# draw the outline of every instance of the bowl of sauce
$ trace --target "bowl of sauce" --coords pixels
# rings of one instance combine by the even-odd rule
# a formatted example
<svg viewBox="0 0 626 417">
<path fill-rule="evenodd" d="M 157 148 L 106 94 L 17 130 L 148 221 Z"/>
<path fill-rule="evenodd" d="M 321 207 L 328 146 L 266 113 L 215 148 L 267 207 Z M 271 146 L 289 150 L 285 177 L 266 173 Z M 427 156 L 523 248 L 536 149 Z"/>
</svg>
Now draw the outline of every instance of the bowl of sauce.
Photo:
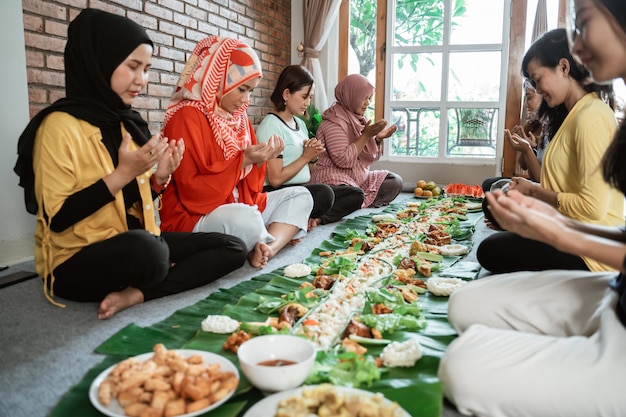
<svg viewBox="0 0 626 417">
<path fill-rule="evenodd" d="M 237 355 L 242 372 L 252 385 L 265 393 L 271 393 L 295 388 L 301 385 L 307 378 L 314 364 L 316 353 L 316 347 L 308 340 L 299 336 L 287 335 L 263 335 L 254 337 L 241 345 L 237 351 Z"/>
</svg>

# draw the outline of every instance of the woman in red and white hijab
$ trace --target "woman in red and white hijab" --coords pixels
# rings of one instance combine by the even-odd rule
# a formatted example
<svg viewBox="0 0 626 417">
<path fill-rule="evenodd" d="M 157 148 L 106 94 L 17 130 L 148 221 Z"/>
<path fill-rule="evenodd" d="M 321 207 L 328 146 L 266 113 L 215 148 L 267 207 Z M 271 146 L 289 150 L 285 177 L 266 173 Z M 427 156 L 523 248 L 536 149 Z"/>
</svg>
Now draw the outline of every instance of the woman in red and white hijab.
<svg viewBox="0 0 626 417">
<path fill-rule="evenodd" d="M 248 247 L 250 265 L 263 268 L 272 257 L 291 240 L 298 239 L 306 234 L 308 217 L 314 204 L 307 188 L 297 187 L 266 193 L 262 192 L 266 170 L 266 161 L 280 154 L 284 146 L 280 137 L 273 137 L 267 143 L 259 144 L 246 111 L 252 92 L 262 78 L 261 66 L 257 54 L 247 45 L 236 39 L 209 36 L 198 43 L 184 69 L 165 116 L 163 133 L 172 137 L 184 137 L 187 152 L 171 183 L 172 191 L 163 196 L 161 214 L 162 230 L 205 232 L 222 232 L 240 237 Z"/>
<path fill-rule="evenodd" d="M 321 123 L 316 133 L 316 137 L 325 147 L 328 152 L 320 154 L 309 183 L 323 183 L 335 186 L 349 186 L 361 188 L 364 192 L 364 201 L 362 207 L 380 207 L 388 204 L 402 191 L 402 178 L 395 173 L 385 170 L 370 170 L 370 165 L 382 156 L 382 141 L 392 135 L 397 129 L 395 125 L 387 126 L 387 122 L 382 119 L 373 123 L 365 117 L 365 112 L 373 99 L 374 87 L 365 77 L 359 74 L 351 74 L 338 83 L 335 89 L 336 102 L 323 113 Z"/>
</svg>

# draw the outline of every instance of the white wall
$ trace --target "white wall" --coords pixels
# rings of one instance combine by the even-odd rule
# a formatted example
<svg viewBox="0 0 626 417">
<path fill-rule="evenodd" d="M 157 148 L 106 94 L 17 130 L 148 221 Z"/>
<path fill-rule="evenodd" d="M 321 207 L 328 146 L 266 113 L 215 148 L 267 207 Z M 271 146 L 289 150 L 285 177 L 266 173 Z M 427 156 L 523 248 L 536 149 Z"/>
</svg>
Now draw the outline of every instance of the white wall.
<svg viewBox="0 0 626 417">
<path fill-rule="evenodd" d="M 35 217 L 27 213 L 24 206 L 23 189 L 18 186 L 18 177 L 13 171 L 17 156 L 17 139 L 29 120 L 27 83 L 22 6 L 22 0 L 3 0 L 0 4 L 0 55 L 3 61 L 0 70 L 0 123 L 0 241 L 12 240 L 33 234 Z"/>
</svg>

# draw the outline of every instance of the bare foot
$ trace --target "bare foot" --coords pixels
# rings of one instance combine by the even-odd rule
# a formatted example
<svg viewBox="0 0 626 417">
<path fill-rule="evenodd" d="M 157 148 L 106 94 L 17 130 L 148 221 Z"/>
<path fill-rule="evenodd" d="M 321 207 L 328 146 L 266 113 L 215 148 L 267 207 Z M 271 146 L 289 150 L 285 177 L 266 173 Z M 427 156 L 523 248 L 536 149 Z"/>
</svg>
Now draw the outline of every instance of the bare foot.
<svg viewBox="0 0 626 417">
<path fill-rule="evenodd" d="M 308 223 L 308 227 L 307 231 L 310 232 L 313 230 L 314 230 L 317 225 L 321 224 L 321 219 L 317 218 L 315 219 L 309 218 Z"/>
<path fill-rule="evenodd" d="M 102 320 L 110 318 L 118 312 L 137 304 L 142 303 L 144 299 L 143 293 L 138 289 L 133 287 L 129 287 L 119 292 L 114 292 L 110 293 L 104 298 L 99 307 L 98 318 Z"/>
<path fill-rule="evenodd" d="M 302 238 L 297 238 L 299 239 L 294 239 L 290 240 L 289 244 L 292 246 L 295 246 L 301 242 Z"/>
<path fill-rule="evenodd" d="M 261 269 L 265 267 L 269 259 L 270 255 L 270 249 L 268 245 L 262 242 L 258 242 L 255 246 L 253 250 L 248 254 L 248 258 L 249 262 L 253 267 Z"/>
</svg>

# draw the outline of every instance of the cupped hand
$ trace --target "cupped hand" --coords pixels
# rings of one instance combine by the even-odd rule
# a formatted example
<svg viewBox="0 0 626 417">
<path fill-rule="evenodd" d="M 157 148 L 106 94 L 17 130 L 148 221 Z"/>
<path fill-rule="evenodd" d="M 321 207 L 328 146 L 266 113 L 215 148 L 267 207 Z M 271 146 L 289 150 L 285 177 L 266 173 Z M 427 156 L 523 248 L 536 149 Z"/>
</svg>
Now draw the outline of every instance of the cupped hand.
<svg viewBox="0 0 626 417">
<path fill-rule="evenodd" d="M 532 188 L 538 186 L 537 184 L 525 178 L 521 177 L 512 177 L 508 189 L 511 190 L 516 190 L 521 193 L 525 195 L 529 195 Z"/>
<path fill-rule="evenodd" d="M 366 136 L 368 139 L 378 135 L 387 125 L 387 121 L 383 119 L 382 119 L 374 123 L 371 123 L 371 121 L 367 121 L 364 130 L 362 131 L 362 135 Z"/>
<path fill-rule="evenodd" d="M 283 152 L 284 148 L 284 142 L 282 138 L 278 135 L 275 134 L 271 136 L 270 137 L 267 143 L 273 151 L 271 155 L 267 160 L 276 158 Z"/>
<path fill-rule="evenodd" d="M 161 158 L 168 147 L 167 138 L 161 138 L 158 134 L 153 136 L 149 141 L 140 148 L 136 150 L 130 150 L 131 136 L 127 132 L 122 139 L 121 145 L 118 150 L 118 165 L 116 169 L 124 178 L 127 183 L 136 177 L 151 169 Z"/>
<path fill-rule="evenodd" d="M 380 140 L 385 139 L 393 135 L 397 130 L 397 126 L 396 125 L 392 125 L 383 130 L 375 137 Z"/>
<path fill-rule="evenodd" d="M 284 148 L 284 141 L 277 135 L 272 135 L 269 139 L 267 143 L 262 143 L 254 145 L 251 145 L 244 149 L 244 159 L 242 164 L 242 168 L 252 164 L 261 164 L 271 159 L 277 158 L 282 152 Z"/>
<path fill-rule="evenodd" d="M 170 175 L 179 167 L 182 160 L 185 149 L 184 140 L 181 138 L 177 140 L 171 140 L 164 138 L 167 142 L 168 146 L 162 155 L 159 161 L 154 175 L 156 180 L 157 184 L 161 185 L 167 182 Z"/>
<path fill-rule="evenodd" d="M 531 150 L 532 146 L 530 142 L 525 138 L 516 133 L 512 132 L 505 128 L 505 137 L 509 142 L 514 150 L 521 152 L 525 150 Z"/>
<path fill-rule="evenodd" d="M 521 125 L 516 125 L 512 130 L 512 134 L 516 134 L 527 141 L 532 148 L 538 147 L 537 146 L 537 140 L 534 134 L 531 132 L 526 133 L 524 129 Z"/>
<path fill-rule="evenodd" d="M 550 205 L 534 198 L 526 196 L 514 190 L 504 193 L 500 189 L 486 194 L 489 211 L 502 228 L 528 238 L 551 244 L 555 242 L 558 234 L 563 233 L 568 226 L 567 219 Z"/>
</svg>

